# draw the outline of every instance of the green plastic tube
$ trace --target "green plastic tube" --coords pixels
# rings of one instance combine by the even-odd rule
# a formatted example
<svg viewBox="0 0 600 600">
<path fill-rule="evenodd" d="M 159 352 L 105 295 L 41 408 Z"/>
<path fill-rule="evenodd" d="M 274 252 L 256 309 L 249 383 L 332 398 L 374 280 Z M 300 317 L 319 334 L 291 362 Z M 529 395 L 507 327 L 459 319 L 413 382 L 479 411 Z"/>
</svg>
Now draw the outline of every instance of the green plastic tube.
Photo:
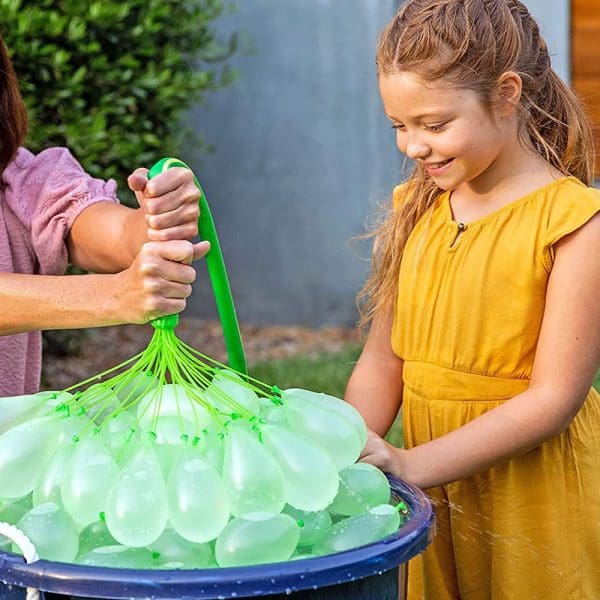
<svg viewBox="0 0 600 600">
<path fill-rule="evenodd" d="M 200 216 L 198 221 L 199 237 L 210 242 L 211 247 L 205 258 L 210 279 L 223 332 L 230 368 L 231 368 L 247 376 L 247 367 L 239 325 L 228 278 L 213 218 L 207 202 L 206 197 L 196 176 L 194 174 L 194 181 L 201 193 L 200 204 Z M 173 167 L 182 167 L 191 170 L 187 164 L 177 158 L 163 158 L 153 165 L 148 174 L 149 179 Z M 173 328 L 177 323 L 177 319 L 170 316 L 160 318 L 153 321 L 153 326 L 161 328 Z"/>
</svg>

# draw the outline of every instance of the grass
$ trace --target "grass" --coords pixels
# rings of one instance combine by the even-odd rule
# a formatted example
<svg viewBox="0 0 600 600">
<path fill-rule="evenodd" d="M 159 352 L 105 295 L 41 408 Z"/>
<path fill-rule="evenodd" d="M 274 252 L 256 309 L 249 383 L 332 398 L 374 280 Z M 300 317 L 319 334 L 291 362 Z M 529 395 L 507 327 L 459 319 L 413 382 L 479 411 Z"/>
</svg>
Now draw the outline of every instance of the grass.
<svg viewBox="0 0 600 600">
<path fill-rule="evenodd" d="M 325 353 L 314 356 L 300 356 L 257 363 L 249 369 L 250 375 L 266 383 L 277 385 L 280 389 L 284 389 L 293 387 L 316 391 L 342 398 L 344 393 L 347 382 L 362 348 L 358 345 L 350 345 L 338 353 Z"/>
<path fill-rule="evenodd" d="M 347 382 L 361 351 L 361 345 L 350 345 L 338 353 L 323 353 L 316 356 L 301 356 L 262 362 L 250 367 L 249 371 L 250 375 L 266 383 L 274 384 L 283 389 L 295 387 L 325 393 L 339 398 L 343 398 Z M 402 446 L 402 432 L 401 421 L 398 417 L 385 439 L 397 446 Z"/>
<path fill-rule="evenodd" d="M 274 384 L 283 389 L 296 387 L 325 393 L 339 398 L 343 397 L 348 379 L 359 356 L 361 349 L 360 345 L 351 345 L 338 353 L 324 353 L 317 356 L 301 356 L 258 363 L 250 368 L 250 375 L 266 383 Z M 396 446 L 402 446 L 402 424 L 399 416 L 386 437 L 388 441 Z M 593 386 L 600 392 L 600 371 L 598 371 Z"/>
</svg>

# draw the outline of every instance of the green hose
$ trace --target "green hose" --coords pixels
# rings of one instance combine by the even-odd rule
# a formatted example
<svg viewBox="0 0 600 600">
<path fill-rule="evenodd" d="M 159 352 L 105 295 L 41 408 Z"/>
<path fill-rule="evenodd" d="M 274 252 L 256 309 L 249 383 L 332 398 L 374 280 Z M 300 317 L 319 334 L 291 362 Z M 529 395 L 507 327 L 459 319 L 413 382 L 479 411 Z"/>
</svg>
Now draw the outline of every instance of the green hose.
<svg viewBox="0 0 600 600">
<path fill-rule="evenodd" d="M 210 241 L 211 247 L 205 258 L 210 279 L 223 332 L 230 367 L 246 376 L 247 368 L 238 321 L 225 266 L 214 222 L 204 193 L 198 180 L 194 174 L 194 181 L 201 194 L 200 201 L 200 216 L 198 222 L 198 228 L 201 239 Z M 189 166 L 179 159 L 171 158 L 163 158 L 153 165 L 148 174 L 149 179 L 173 167 L 183 167 L 191 170 Z M 172 329 L 177 323 L 176 314 L 165 317 L 160 317 L 152 322 L 154 327 Z"/>
</svg>

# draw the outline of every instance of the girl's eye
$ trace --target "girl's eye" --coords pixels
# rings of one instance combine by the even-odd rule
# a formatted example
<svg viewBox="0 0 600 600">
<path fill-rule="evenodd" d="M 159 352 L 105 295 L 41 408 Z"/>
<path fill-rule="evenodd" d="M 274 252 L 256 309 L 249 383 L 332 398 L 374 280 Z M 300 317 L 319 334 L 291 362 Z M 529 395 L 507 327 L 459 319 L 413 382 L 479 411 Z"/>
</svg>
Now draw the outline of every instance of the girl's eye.
<svg viewBox="0 0 600 600">
<path fill-rule="evenodd" d="M 439 123 L 437 124 L 427 125 L 425 126 L 428 131 L 437 132 L 437 131 L 441 131 L 446 124 L 447 123 Z"/>
<path fill-rule="evenodd" d="M 405 127 L 401 124 L 393 124 L 392 126 L 391 124 L 391 129 L 403 131 Z"/>
</svg>

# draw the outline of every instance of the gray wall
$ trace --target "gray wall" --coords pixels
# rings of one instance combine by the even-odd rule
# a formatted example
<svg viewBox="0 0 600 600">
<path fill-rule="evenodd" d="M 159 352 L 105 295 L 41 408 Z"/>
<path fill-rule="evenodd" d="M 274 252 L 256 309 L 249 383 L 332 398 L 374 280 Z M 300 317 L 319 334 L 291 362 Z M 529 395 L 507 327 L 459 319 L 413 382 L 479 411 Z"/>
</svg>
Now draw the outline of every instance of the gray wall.
<svg viewBox="0 0 600 600">
<path fill-rule="evenodd" d="M 200 159 L 183 154 L 194 167 L 202 183 L 216 221 L 240 320 L 253 324 L 354 325 L 356 319 L 354 296 L 369 271 L 367 246 L 358 246 L 362 259 L 347 241 L 364 229 L 365 217 L 373 211 L 374 203 L 385 199 L 402 176 L 401 159 L 380 105 L 375 78 L 374 53 L 377 34 L 397 9 L 397 0 L 237 0 L 238 12 L 219 18 L 220 32 L 243 31 L 252 39 L 257 52 L 234 58 L 241 75 L 236 84 L 209 97 L 206 105 L 191 111 L 191 124 L 216 146 L 215 154 Z M 540 22 L 559 74 L 568 80 L 568 0 L 530 0 L 526 3 Z M 201 273 L 187 314 L 206 317 L 216 314 L 204 267 L 199 267 Z"/>
<path fill-rule="evenodd" d="M 220 18 L 221 31 L 244 30 L 253 40 L 257 52 L 235 58 L 241 77 L 232 87 L 214 93 L 205 107 L 198 107 L 191 115 L 192 125 L 217 147 L 214 155 L 191 161 L 205 190 L 217 226 L 240 320 L 254 324 L 354 325 L 356 318 L 353 298 L 368 272 L 368 266 L 346 242 L 361 230 L 374 201 L 384 200 L 400 178 L 401 159 L 381 108 L 376 85 L 374 51 L 377 34 L 395 12 L 396 0 L 238 0 L 238 12 Z M 215 314 L 209 287 L 197 282 L 188 314 L 203 316 Z M 368 255 L 363 243 L 361 255 Z"/>
<path fill-rule="evenodd" d="M 570 0 L 523 0 L 540 25 L 541 32 L 548 45 L 551 56 L 553 67 L 565 81 L 570 81 Z"/>
</svg>

